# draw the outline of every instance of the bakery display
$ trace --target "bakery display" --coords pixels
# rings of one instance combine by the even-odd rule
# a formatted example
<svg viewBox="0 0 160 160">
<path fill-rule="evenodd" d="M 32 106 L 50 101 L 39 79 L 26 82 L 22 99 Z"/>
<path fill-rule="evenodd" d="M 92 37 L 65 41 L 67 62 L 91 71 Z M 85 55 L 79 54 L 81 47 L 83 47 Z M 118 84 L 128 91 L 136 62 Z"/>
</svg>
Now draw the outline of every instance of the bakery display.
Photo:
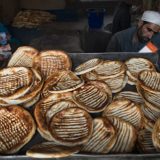
<svg viewBox="0 0 160 160">
<path fill-rule="evenodd" d="M 158 124 L 160 113 L 159 104 L 159 95 L 160 73 L 155 69 L 156 67 L 148 59 L 137 57 L 132 58 L 126 56 L 124 60 L 109 59 L 99 56 L 95 57 L 91 56 L 85 61 L 80 60 L 77 65 L 75 61 L 77 55 L 70 54 L 60 50 L 38 51 L 34 48 L 28 46 L 24 46 L 17 49 L 11 58 L 7 66 L 0 70 L 0 115 L 1 127 L 0 132 L 4 133 L 5 136 L 3 140 L 0 154 L 17 154 L 25 152 L 27 156 L 38 158 L 55 158 L 71 156 L 75 153 L 82 155 L 105 155 L 110 153 L 114 154 L 137 153 L 156 153 L 159 149 Z M 18 139 L 8 137 L 7 132 L 13 137 L 12 134 L 20 138 L 23 143 L 19 145 Z M 8 125 L 9 131 L 4 132 L 4 128 Z M 18 142 L 16 146 L 13 151 L 14 142 Z M 133 85 L 130 83 L 131 79 L 135 80 Z M 31 141 L 27 147 L 22 146 Z M 22 127 L 25 123 L 26 130 Z M 21 137 L 23 132 L 27 134 Z M 12 127 L 15 128 L 11 133 Z M 13 114 L 16 109 L 16 115 Z M 35 133 L 35 139 L 32 137 Z M 8 146 L 8 141 L 11 141 Z"/>
</svg>

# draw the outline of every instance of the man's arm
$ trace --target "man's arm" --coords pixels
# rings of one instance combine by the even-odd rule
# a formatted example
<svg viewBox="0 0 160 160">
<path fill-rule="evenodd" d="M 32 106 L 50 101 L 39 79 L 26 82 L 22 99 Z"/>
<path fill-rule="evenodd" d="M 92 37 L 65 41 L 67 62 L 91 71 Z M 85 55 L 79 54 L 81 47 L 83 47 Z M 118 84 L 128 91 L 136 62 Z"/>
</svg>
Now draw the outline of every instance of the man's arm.
<svg viewBox="0 0 160 160">
<path fill-rule="evenodd" d="M 117 34 L 115 34 L 111 39 L 109 43 L 108 42 L 107 50 L 105 51 L 110 52 L 121 52 L 121 48 L 117 37 Z"/>
</svg>

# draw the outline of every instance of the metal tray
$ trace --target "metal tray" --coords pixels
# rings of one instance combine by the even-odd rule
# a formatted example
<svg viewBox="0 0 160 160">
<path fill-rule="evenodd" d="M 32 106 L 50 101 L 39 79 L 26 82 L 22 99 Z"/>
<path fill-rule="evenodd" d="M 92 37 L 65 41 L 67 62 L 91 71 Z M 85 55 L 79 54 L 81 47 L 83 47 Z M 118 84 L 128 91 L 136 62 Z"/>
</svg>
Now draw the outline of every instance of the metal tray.
<svg viewBox="0 0 160 160">
<path fill-rule="evenodd" d="M 125 53 L 69 53 L 69 55 L 72 61 L 73 65 L 73 69 L 80 64 L 90 59 L 94 58 L 98 58 L 112 60 L 119 60 L 124 61 L 132 57 L 141 57 L 146 58 L 151 61 L 158 67 L 157 65 L 158 59 L 158 54 L 146 53 L 134 53 L 136 52 L 127 53 L 123 52 Z M 132 160 L 134 159 L 139 160 L 150 160 L 155 159 L 159 160 L 160 158 L 160 154 L 140 154 L 134 153 L 132 154 L 108 154 L 104 155 L 92 154 L 75 154 L 69 157 L 65 158 L 62 159 L 67 160 L 81 160 L 79 159 L 88 160 Z M 30 148 L 32 145 L 40 142 L 45 141 L 37 132 L 36 134 L 28 144 L 26 145 L 15 155 L 0 156 L 0 160 L 7 160 L 11 159 L 22 160 L 29 160 L 32 158 L 25 156 L 26 150 Z M 126 90 L 133 90 L 132 86 L 130 89 L 127 85 Z M 33 109 L 32 107 L 31 111 L 31 113 Z"/>
</svg>

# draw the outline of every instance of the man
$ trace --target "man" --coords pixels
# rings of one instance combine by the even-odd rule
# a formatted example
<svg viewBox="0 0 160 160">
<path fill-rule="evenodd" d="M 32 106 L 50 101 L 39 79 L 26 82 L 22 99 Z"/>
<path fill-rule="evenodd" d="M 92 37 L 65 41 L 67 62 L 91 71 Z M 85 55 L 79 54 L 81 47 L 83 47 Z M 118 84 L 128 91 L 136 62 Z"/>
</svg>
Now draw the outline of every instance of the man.
<svg viewBox="0 0 160 160">
<path fill-rule="evenodd" d="M 160 13 L 153 11 L 145 11 L 142 16 L 141 19 L 136 27 L 132 27 L 128 29 L 118 32 L 114 35 L 108 45 L 107 50 L 109 52 L 137 52 L 141 49 L 151 40 L 156 36 L 156 41 L 160 41 Z M 156 44 L 160 44 L 160 43 L 157 42 Z M 160 46 L 159 47 L 160 49 Z"/>
</svg>

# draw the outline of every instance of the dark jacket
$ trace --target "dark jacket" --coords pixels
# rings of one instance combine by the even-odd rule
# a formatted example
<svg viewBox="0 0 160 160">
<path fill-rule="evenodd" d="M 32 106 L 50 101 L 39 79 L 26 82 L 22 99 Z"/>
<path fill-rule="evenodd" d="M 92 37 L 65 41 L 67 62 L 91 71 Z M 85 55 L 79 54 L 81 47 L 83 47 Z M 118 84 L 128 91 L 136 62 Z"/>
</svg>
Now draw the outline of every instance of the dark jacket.
<svg viewBox="0 0 160 160">
<path fill-rule="evenodd" d="M 134 41 L 134 37 L 137 31 L 137 27 L 133 27 L 129 28 L 125 30 L 118 32 L 114 35 L 112 36 L 111 40 L 108 45 L 107 50 L 109 52 L 137 52 L 141 49 L 147 44 L 145 43 L 143 43 L 138 41 Z"/>
</svg>

